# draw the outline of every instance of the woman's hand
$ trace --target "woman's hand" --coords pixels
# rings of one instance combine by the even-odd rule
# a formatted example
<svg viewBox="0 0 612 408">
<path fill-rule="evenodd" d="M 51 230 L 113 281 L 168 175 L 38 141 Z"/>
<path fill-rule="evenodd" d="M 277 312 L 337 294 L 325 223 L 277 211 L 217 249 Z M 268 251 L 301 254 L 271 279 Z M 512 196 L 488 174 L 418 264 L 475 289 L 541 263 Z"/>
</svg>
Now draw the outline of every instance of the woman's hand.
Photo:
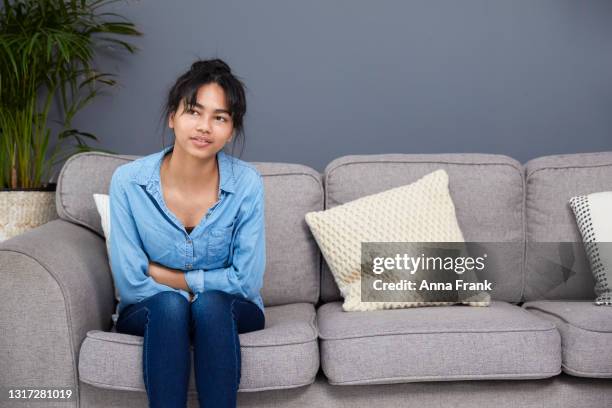
<svg viewBox="0 0 612 408">
<path fill-rule="evenodd" d="M 165 267 L 159 264 L 149 261 L 148 272 L 150 277 L 151 277 L 157 282 L 171 287 L 175 289 L 181 289 L 190 292 L 190 289 L 187 284 L 185 278 L 183 271 L 173 269 Z"/>
</svg>

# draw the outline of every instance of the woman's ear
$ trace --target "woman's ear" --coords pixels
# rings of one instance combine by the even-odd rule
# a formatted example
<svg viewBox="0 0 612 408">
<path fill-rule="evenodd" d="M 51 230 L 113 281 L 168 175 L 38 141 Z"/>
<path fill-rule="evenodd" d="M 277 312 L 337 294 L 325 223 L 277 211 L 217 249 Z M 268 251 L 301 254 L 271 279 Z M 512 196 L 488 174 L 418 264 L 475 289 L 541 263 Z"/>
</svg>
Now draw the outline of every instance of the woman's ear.
<svg viewBox="0 0 612 408">
<path fill-rule="evenodd" d="M 170 128 L 174 128 L 174 118 L 175 112 L 171 112 L 168 118 L 168 127 Z"/>
</svg>

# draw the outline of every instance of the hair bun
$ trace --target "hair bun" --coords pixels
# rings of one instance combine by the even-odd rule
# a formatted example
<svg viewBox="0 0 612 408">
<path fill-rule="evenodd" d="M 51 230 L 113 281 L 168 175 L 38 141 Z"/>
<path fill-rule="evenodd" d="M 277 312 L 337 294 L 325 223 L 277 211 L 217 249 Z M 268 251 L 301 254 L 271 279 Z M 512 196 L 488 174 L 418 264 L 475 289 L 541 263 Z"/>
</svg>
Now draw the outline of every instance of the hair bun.
<svg viewBox="0 0 612 408">
<path fill-rule="evenodd" d="M 219 59 L 213 59 L 211 60 L 200 60 L 193 63 L 191 67 L 191 71 L 208 70 L 215 71 L 224 73 L 231 74 L 231 70 L 229 66 L 223 61 Z"/>
</svg>

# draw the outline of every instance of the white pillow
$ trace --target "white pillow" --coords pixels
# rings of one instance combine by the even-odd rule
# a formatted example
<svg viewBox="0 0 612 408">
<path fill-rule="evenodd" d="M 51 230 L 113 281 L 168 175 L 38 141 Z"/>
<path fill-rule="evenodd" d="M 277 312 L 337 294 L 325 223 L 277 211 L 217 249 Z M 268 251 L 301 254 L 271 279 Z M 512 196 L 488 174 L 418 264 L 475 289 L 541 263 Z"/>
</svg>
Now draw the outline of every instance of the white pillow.
<svg viewBox="0 0 612 408">
<path fill-rule="evenodd" d="M 361 242 L 465 242 L 457 221 L 454 206 L 448 188 L 448 174 L 443 170 L 437 170 L 411 184 L 364 197 L 327 210 L 307 213 L 305 218 L 327 262 L 344 299 L 343 311 L 360 311 L 454 304 L 458 302 L 427 302 L 417 298 L 409 302 L 361 302 Z M 489 306 L 490 298 L 487 293 L 481 293 L 476 298 L 462 303 L 477 306 Z"/>
<path fill-rule="evenodd" d="M 612 306 L 612 192 L 600 192 L 587 195 L 575 196 L 570 199 L 570 205 L 575 215 L 577 224 L 583 239 L 586 252 L 595 281 L 595 291 L 596 295 L 595 304 Z"/>
<path fill-rule="evenodd" d="M 110 266 L 110 237 L 111 229 L 110 218 L 110 214 L 109 195 L 105 194 L 93 194 L 94 202 L 95 200 L 96 207 L 101 219 L 101 224 L 106 241 L 107 252 Z M 120 302 L 120 298 L 118 290 L 113 279 L 113 284 L 115 293 L 115 297 L 118 303 Z M 116 323 L 118 316 L 117 310 L 112 316 L 113 323 Z M 111 272 L 111 274 L 114 279 L 114 275 Z"/>
</svg>

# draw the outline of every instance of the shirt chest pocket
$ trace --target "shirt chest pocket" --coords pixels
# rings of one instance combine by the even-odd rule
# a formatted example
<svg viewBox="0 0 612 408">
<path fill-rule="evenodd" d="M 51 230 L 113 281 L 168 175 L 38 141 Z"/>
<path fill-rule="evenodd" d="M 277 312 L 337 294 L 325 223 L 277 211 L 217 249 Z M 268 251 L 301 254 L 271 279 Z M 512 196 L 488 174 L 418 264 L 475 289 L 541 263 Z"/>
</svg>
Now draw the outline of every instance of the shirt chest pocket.
<svg viewBox="0 0 612 408">
<path fill-rule="evenodd" d="M 207 258 L 208 264 L 225 264 L 228 259 L 231 247 L 231 243 L 233 231 L 233 224 L 226 227 L 219 227 L 211 229 L 209 235 L 207 251 Z"/>
</svg>

